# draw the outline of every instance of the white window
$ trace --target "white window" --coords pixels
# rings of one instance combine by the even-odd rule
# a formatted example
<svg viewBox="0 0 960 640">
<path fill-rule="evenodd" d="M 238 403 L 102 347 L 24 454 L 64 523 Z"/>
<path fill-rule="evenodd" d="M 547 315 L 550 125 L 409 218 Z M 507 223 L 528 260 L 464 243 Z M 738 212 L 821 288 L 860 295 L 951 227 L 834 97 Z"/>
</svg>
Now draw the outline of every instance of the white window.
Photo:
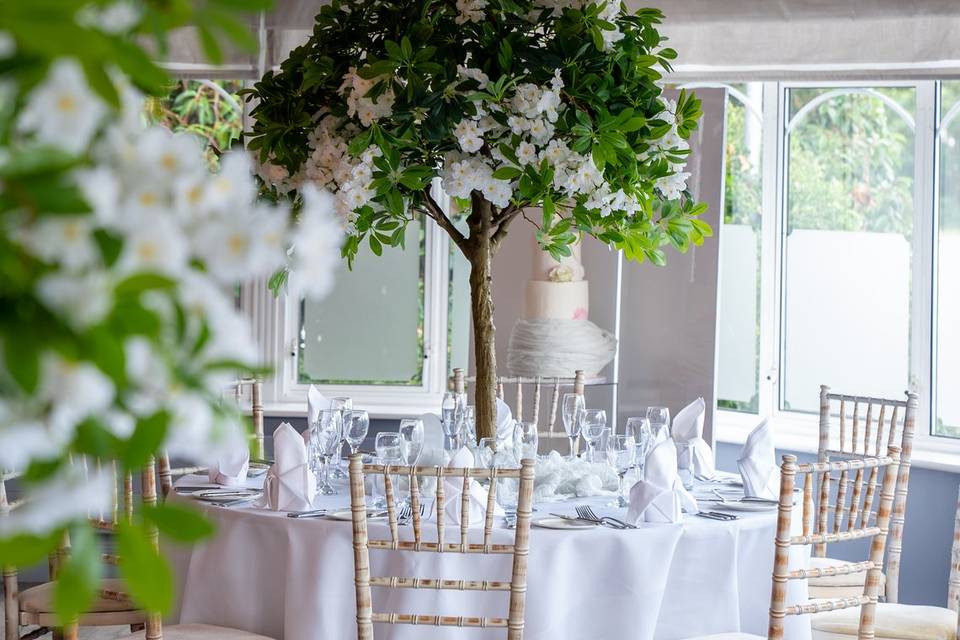
<svg viewBox="0 0 960 640">
<path fill-rule="evenodd" d="M 885 83 L 753 83 L 728 86 L 726 165 L 725 206 L 721 243 L 718 375 L 718 438 L 738 442 L 762 416 L 773 420 L 780 447 L 815 449 L 820 383 L 840 392 L 899 397 L 909 388 L 921 395 L 915 457 L 919 464 L 948 467 L 960 463 L 960 396 L 955 390 L 960 384 L 960 233 L 960 82 L 925 81 Z"/>
</svg>

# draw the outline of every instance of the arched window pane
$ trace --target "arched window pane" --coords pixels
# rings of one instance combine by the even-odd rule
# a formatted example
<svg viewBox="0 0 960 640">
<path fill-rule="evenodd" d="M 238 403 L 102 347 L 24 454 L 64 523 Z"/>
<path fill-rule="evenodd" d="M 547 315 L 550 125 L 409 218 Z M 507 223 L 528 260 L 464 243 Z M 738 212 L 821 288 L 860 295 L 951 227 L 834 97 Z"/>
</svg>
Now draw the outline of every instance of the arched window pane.
<svg viewBox="0 0 960 640">
<path fill-rule="evenodd" d="M 732 93 L 728 93 L 726 102 L 725 205 L 720 248 L 721 282 L 718 330 L 718 406 L 725 409 L 757 414 L 759 407 L 760 273 L 761 210 L 761 119 Z M 763 96 L 760 82 L 733 86 L 754 104 L 759 105 Z"/>
<path fill-rule="evenodd" d="M 792 89 L 787 93 L 789 119 L 799 116 L 787 139 L 786 224 L 784 263 L 782 362 L 782 409 L 816 413 L 818 409 L 818 386 L 825 383 L 847 392 L 898 398 L 909 385 L 911 272 L 914 201 L 914 132 L 900 112 L 912 118 L 915 111 L 915 88 L 882 88 L 874 90 Z"/>
</svg>

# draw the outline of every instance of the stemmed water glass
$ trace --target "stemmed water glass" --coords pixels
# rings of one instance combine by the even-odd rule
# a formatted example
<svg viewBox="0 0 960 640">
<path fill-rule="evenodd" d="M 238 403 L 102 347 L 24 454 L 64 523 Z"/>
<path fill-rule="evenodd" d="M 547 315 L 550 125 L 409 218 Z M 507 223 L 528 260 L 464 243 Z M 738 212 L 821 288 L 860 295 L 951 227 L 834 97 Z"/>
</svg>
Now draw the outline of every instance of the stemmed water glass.
<svg viewBox="0 0 960 640">
<path fill-rule="evenodd" d="M 350 417 L 344 423 L 344 438 L 350 447 L 351 455 L 355 455 L 367 435 L 369 427 L 369 416 L 367 411 L 361 410 L 354 410 L 349 413 Z"/>
<path fill-rule="evenodd" d="M 624 476 L 635 465 L 637 450 L 632 435 L 614 434 L 608 439 L 606 452 L 609 461 L 616 471 L 618 476 L 617 506 L 624 507 L 628 505 L 628 501 L 624 497 Z"/>
<path fill-rule="evenodd" d="M 322 495 L 333 495 L 337 493 L 330 482 L 330 471 L 331 461 L 337 450 L 342 438 L 342 412 L 338 410 L 320 410 L 316 427 L 312 434 L 314 450 L 320 457 L 322 461 L 322 471 L 318 488 L 318 493 Z"/>
<path fill-rule="evenodd" d="M 562 417 L 565 431 L 570 441 L 570 454 L 568 459 L 572 460 L 576 459 L 576 443 L 580 433 L 582 424 L 581 422 L 583 413 L 585 408 L 583 395 L 573 393 L 568 393 L 563 395 L 562 406 Z"/>
<path fill-rule="evenodd" d="M 582 432 L 588 446 L 587 458 L 588 462 L 592 463 L 596 462 L 595 457 L 596 444 L 600 441 L 606 428 L 606 415 L 604 410 L 585 410 L 582 414 Z"/>
<path fill-rule="evenodd" d="M 653 439 L 653 434 L 650 422 L 646 417 L 630 417 L 626 423 L 626 435 L 632 436 L 636 450 L 635 457 L 635 466 L 639 471 L 641 479 L 643 476 L 643 470 L 647 454 L 654 444 Z"/>
<path fill-rule="evenodd" d="M 462 419 L 461 434 L 465 439 L 468 447 L 472 449 L 476 447 L 476 436 L 475 407 L 472 405 L 465 405 L 463 408 L 463 414 Z"/>
<path fill-rule="evenodd" d="M 353 405 L 351 397 L 333 397 L 330 402 L 330 409 L 340 411 L 342 415 L 342 423 L 344 426 L 349 423 Z M 342 449 L 343 439 L 336 448 L 336 454 L 335 463 L 333 471 L 333 477 L 339 479 L 347 477 L 347 474 L 341 469 L 342 461 Z"/>
<path fill-rule="evenodd" d="M 531 459 L 536 460 L 538 449 L 538 435 L 537 424 L 533 422 L 524 422 L 516 420 L 514 430 L 514 447 L 516 451 L 518 460 L 527 459 Z"/>
<path fill-rule="evenodd" d="M 409 466 L 416 466 L 422 451 L 424 442 L 424 429 L 422 421 L 418 419 L 405 419 L 400 422 L 398 433 L 400 437 L 401 449 L 401 454 L 403 463 Z"/>
<path fill-rule="evenodd" d="M 377 457 L 379 463 L 385 465 L 391 465 L 399 463 L 402 458 L 402 453 L 401 438 L 399 433 L 387 432 L 382 432 L 376 435 L 375 444 L 375 449 Z M 386 500 L 384 496 L 376 495 L 373 499 L 372 507 L 376 509 L 383 509 L 386 505 Z M 376 493 L 379 485 L 375 480 L 374 487 Z"/>
<path fill-rule="evenodd" d="M 649 421 L 655 441 L 654 443 L 658 442 L 669 437 L 670 433 L 670 412 L 667 407 L 659 406 L 652 406 L 647 408 L 646 413 L 646 417 Z"/>
<path fill-rule="evenodd" d="M 449 441 L 450 448 L 454 448 L 454 444 L 460 431 L 462 415 L 460 415 L 459 406 L 459 394 L 448 392 L 444 394 L 441 407 L 441 414 L 442 426 L 445 437 L 444 441 L 445 449 Z"/>
</svg>

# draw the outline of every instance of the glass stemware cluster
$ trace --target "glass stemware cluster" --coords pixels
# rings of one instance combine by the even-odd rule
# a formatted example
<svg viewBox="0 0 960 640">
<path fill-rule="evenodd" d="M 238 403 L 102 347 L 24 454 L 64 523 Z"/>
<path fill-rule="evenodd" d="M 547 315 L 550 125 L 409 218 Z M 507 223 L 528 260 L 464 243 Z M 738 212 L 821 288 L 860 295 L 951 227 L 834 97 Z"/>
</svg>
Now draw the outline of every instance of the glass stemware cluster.
<svg viewBox="0 0 960 640">
<path fill-rule="evenodd" d="M 441 419 L 445 440 L 445 449 L 452 450 L 462 445 L 463 440 L 471 437 L 475 438 L 474 411 L 473 406 L 467 404 L 467 395 L 464 393 L 446 392 L 443 397 L 441 409 Z"/>
<path fill-rule="evenodd" d="M 309 425 L 308 438 L 308 455 L 311 470 L 317 478 L 318 495 L 335 495 L 337 491 L 331 482 L 331 478 L 342 478 L 347 476 L 342 467 L 342 446 L 345 441 L 350 447 L 351 454 L 355 454 L 366 437 L 369 429 L 369 415 L 367 411 L 353 409 L 352 400 L 347 397 L 336 397 L 331 400 L 329 408 L 320 411 L 315 421 Z"/>
</svg>

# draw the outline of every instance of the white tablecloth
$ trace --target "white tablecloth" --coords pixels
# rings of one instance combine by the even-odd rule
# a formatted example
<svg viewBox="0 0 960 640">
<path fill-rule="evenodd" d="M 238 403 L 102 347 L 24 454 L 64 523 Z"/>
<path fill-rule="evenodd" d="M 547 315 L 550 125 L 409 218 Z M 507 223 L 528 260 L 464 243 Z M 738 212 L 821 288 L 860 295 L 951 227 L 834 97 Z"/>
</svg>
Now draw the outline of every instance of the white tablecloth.
<svg viewBox="0 0 960 640">
<path fill-rule="evenodd" d="M 770 595 L 776 511 L 743 515 L 738 521 L 722 522 L 689 516 L 680 524 L 644 524 L 636 530 L 621 531 L 603 527 L 582 531 L 531 530 L 525 636 L 529 640 L 668 640 L 720 632 L 743 631 L 766 636 Z M 356 637 L 351 523 L 324 519 L 292 519 L 284 513 L 249 507 L 205 507 L 219 527 L 215 539 L 193 547 L 168 548 L 179 583 L 179 621 L 219 624 L 284 639 L 344 640 Z M 372 576 L 390 576 L 510 580 L 510 557 L 378 551 L 370 551 Z M 507 593 L 374 589 L 374 611 L 455 615 L 507 616 Z M 377 640 L 477 637 L 503 638 L 503 630 L 471 630 L 375 625 Z M 600 508 L 609 498 L 536 505 L 539 513 L 572 513 L 576 504 L 590 503 L 597 512 L 623 516 L 622 510 Z M 786 638 L 800 640 L 811 637 L 807 618 L 790 616 Z M 345 485 L 338 496 L 318 498 L 318 507 L 348 504 Z M 806 600 L 806 583 L 793 581 L 789 602 Z M 390 537 L 385 523 L 368 524 L 371 539 Z M 498 528 L 494 533 L 495 542 L 512 542 L 513 531 Z M 435 539 L 436 527 L 425 522 L 424 539 Z M 401 538 L 412 538 L 412 527 L 401 528 Z M 446 536 L 459 537 L 459 528 L 448 526 Z M 180 483 L 196 484 L 206 479 L 186 477 Z M 806 554 L 798 553 L 794 561 L 804 565 Z M 479 528 L 472 535 L 483 538 Z"/>
</svg>

